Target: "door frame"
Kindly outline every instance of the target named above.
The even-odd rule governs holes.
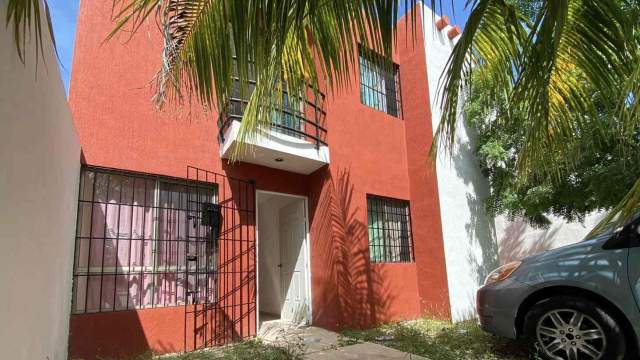
[[[311,263],[310,242],[310,238],[308,210],[308,197],[306,196],[270,191],[256,189],[255,199],[256,209],[255,234],[256,242],[256,320],[257,331],[259,331],[260,325],[260,266],[260,241],[259,237],[260,195],[275,195],[289,197],[303,200],[304,223],[305,237],[303,243],[303,251],[305,251],[307,260],[305,268],[307,285],[306,294],[308,300],[307,321],[306,325],[312,325],[312,305],[311,278]]]

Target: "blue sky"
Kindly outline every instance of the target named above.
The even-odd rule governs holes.
[[[78,14],[79,0],[52,0],[48,2],[50,9],[59,58],[60,71],[64,83],[65,89],[68,94],[68,88],[71,69],[77,19]]]
[[[67,94],[71,70],[79,3],[79,0],[50,0],[49,3],[60,62],[59,62],[61,74]],[[463,28],[468,16],[468,9],[465,9],[466,0],[436,0],[438,12],[448,15],[452,23],[459,25]],[[430,0],[424,0],[425,4],[430,4]],[[453,9],[455,9],[455,16]]]
[[[464,8],[468,0],[435,0],[436,6],[436,12],[439,14],[444,14],[448,16],[452,25],[458,25],[464,29],[464,25],[468,18],[469,13],[469,9]],[[422,0],[422,2],[428,6],[431,6],[431,0]],[[401,7],[400,14],[405,12],[402,0],[400,0]]]

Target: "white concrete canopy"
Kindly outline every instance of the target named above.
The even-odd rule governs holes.
[[[244,149],[237,154],[235,160],[307,175],[315,171],[330,162],[328,146],[321,145],[317,148],[315,143],[273,131],[263,130],[256,139],[247,139]],[[234,120],[229,125],[224,134],[224,142],[220,148],[220,156],[225,159],[232,159],[239,143],[238,138],[241,122]]]

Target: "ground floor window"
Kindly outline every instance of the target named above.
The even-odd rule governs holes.
[[[84,168],[81,174],[74,267],[73,313],[81,313],[111,311],[181,305],[188,301],[190,289],[197,289],[199,298],[213,299],[215,291],[214,276],[199,276],[216,270],[217,248],[215,241],[211,241],[213,228],[207,221],[203,221],[204,210],[213,208],[217,202],[217,185],[213,183],[188,182],[182,180],[91,168]]]
[[[373,262],[413,262],[413,245],[411,233],[409,202],[407,201],[377,196],[367,195],[368,225],[369,246],[370,260]]]

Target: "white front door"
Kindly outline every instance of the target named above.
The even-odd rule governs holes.
[[[298,201],[283,208],[280,213],[280,248],[281,270],[281,283],[283,299],[284,299],[281,312],[281,319],[287,321],[298,324],[304,323],[308,323],[307,315],[308,311],[307,286],[307,277],[306,273],[307,265],[306,239],[304,201]]]

